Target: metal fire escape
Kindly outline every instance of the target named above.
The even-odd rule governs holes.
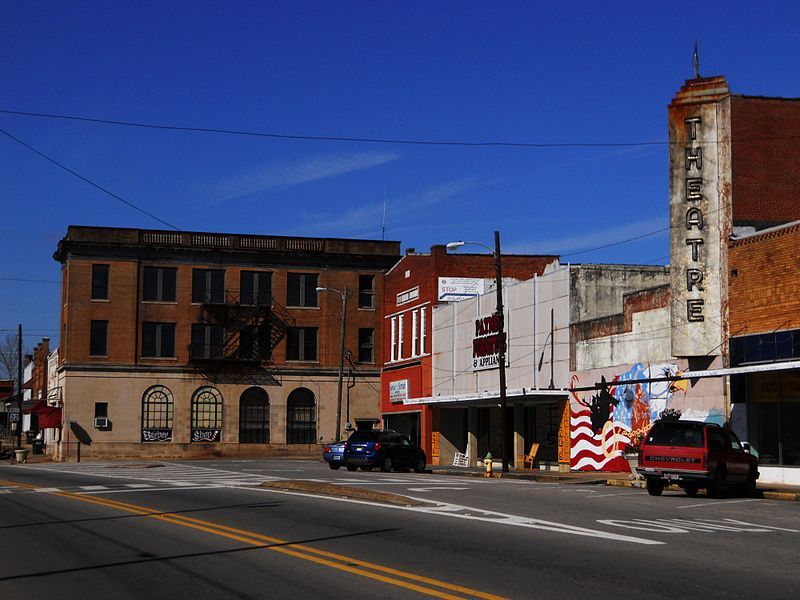
[[[208,299],[202,305],[203,311],[202,324],[215,330],[202,341],[196,341],[194,334],[190,348],[190,362],[198,373],[212,383],[263,385],[279,385],[272,355],[273,349],[285,337],[287,328],[293,325],[295,321],[288,311],[271,297],[241,298],[239,294],[226,290],[224,302],[213,302]]]

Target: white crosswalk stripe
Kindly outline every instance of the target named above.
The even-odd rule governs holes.
[[[148,481],[157,484],[172,486],[176,488],[205,486],[214,487],[224,486],[229,487],[255,487],[266,481],[279,478],[251,473],[243,473],[192,465],[182,465],[164,462],[162,463],[132,464],[112,463],[56,464],[31,465],[27,468],[88,476],[119,479]],[[153,485],[129,483],[124,485],[132,489],[144,489]],[[87,492],[101,490],[103,486],[83,486],[79,489]]]

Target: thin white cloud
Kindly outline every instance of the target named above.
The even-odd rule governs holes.
[[[215,203],[226,201],[260,192],[278,189],[285,189],[299,185],[366,169],[391,162],[401,158],[401,153],[369,153],[347,154],[319,157],[297,163],[278,165],[270,164],[240,174],[224,182],[219,186]]]
[[[598,230],[588,230],[584,233],[573,234],[561,237],[533,241],[526,243],[509,244],[504,248],[504,252],[512,253],[549,254],[567,254],[572,251],[579,251],[620,242],[659,230],[668,227],[668,220],[664,217],[655,217],[615,227]],[[662,232],[666,235],[667,231]]]

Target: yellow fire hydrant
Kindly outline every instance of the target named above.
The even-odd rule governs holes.
[[[491,452],[488,452],[486,456],[483,461],[485,466],[485,470],[484,477],[492,477],[493,473],[493,466],[492,462],[493,458]]]

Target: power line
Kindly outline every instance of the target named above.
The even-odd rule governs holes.
[[[19,144],[25,147],[34,153],[104,193],[121,202],[139,212],[179,232],[180,229],[151,213],[126,200],[118,195],[52,158],[1,128],[0,132]]]
[[[60,284],[62,281],[50,280],[28,279],[21,278],[5,277],[0,277],[0,281],[14,281],[18,282],[41,283],[47,283]]]
[[[615,143],[565,142],[549,143],[527,142],[485,141],[428,140],[416,139],[312,135],[288,134],[219,128],[171,125],[108,119],[70,115],[0,109],[1,113],[33,117],[68,120],[129,127],[175,131],[209,133],[277,139],[308,141],[352,142],[404,145],[479,147],[544,148],[596,148],[653,146],[670,145],[669,141],[624,142]]]

